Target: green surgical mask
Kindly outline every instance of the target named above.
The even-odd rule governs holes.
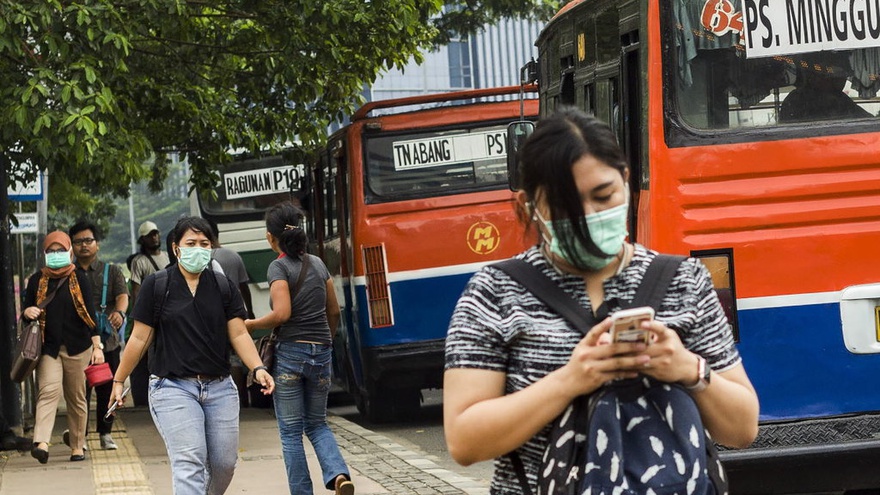
[[[179,250],[179,261],[183,268],[190,273],[195,274],[201,273],[211,261],[212,250],[210,248],[194,247],[181,247]]]
[[[53,269],[63,268],[71,264],[71,257],[69,251],[64,251],[60,252],[51,252],[45,254],[45,258],[46,266]]]
[[[575,237],[571,224],[568,220],[546,221],[536,209],[536,216],[544,225],[551,238],[547,239],[546,233],[543,240],[549,244],[551,253],[564,260],[572,266],[593,271],[599,270],[610,264],[620,251],[628,234],[627,225],[628,202],[618,206],[594,213],[585,216],[590,238],[600,251],[611,254],[604,256],[598,256],[588,251]],[[560,241],[563,238],[569,238],[568,243],[574,247],[574,259],[570,258],[564,250]]]

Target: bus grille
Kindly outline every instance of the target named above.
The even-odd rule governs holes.
[[[385,254],[384,244],[373,246],[362,246],[363,254],[369,317],[371,328],[387,327],[393,325],[393,311],[387,279],[387,264]]]

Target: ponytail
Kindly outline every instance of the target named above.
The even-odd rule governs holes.
[[[270,208],[266,213],[265,219],[267,231],[273,235],[279,242],[279,247],[285,255],[301,259],[306,252],[308,245],[308,239],[301,224],[305,214],[291,202],[285,201]]]

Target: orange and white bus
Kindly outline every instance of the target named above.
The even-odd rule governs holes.
[[[511,119],[536,117],[537,98],[524,99],[519,86],[426,95],[368,103],[352,116],[350,123],[333,134],[310,167],[313,194],[301,199],[309,220],[307,231],[334,278],[344,315],[334,345],[334,373],[338,383],[353,395],[359,411],[373,420],[389,420],[420,408],[421,389],[441,387],[446,330],[454,305],[470,276],[483,265],[508,257],[522,250],[527,240],[515,217],[506,166],[506,128]]]
[[[880,264],[875,247],[880,245],[880,11],[879,0],[573,0],[549,22],[536,41],[540,58],[523,72],[536,74],[542,116],[562,105],[576,105],[612,124],[630,159],[634,208],[631,232],[634,240],[660,251],[703,257],[730,317],[747,370],[757,390],[761,407],[760,435],[751,449],[722,452],[734,493],[795,493],[840,492],[880,488],[880,311]]]

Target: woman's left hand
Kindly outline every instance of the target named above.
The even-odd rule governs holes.
[[[99,364],[104,363],[105,359],[103,351],[100,348],[94,347],[93,348],[90,361],[91,364]]]
[[[275,385],[273,378],[265,369],[260,369],[255,372],[254,380],[261,384],[261,392],[265,395],[270,395],[273,393]]]
[[[643,328],[648,329],[652,334],[652,338],[644,353],[650,356],[650,361],[644,364],[644,368],[638,371],[662,381],[671,383],[693,381],[692,376],[696,371],[696,359],[693,353],[686,349],[681,341],[677,332],[667,327],[662,323],[654,320],[642,324]]]

